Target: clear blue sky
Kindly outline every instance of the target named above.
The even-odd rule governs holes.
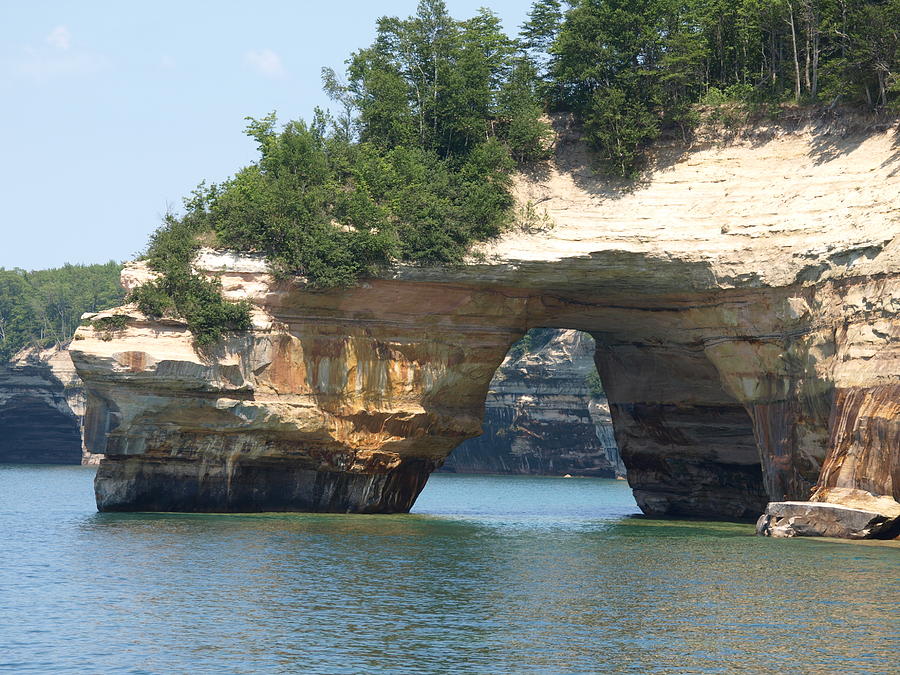
[[[181,207],[181,198],[203,179],[221,180],[254,159],[255,145],[242,134],[245,115],[260,116],[277,109],[281,120],[309,116],[314,106],[329,104],[320,87],[320,68],[325,65],[341,70],[349,53],[372,42],[376,17],[384,15],[407,16],[415,11],[417,0],[252,2],[161,0],[150,3],[91,0],[3,0],[0,17],[0,267],[30,269],[131,258],[141,250],[167,207]],[[455,18],[467,18],[485,4],[500,15],[508,32],[515,35],[531,4],[530,0],[446,0]]]

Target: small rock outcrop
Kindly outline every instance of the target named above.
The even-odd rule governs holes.
[[[486,401],[482,435],[460,444],[446,460],[441,470],[462,473],[486,473],[591,476],[610,478],[623,477],[626,472],[616,446],[608,404],[604,394],[591,391],[590,378],[597,377],[594,361],[595,343],[587,333],[571,330],[547,330],[538,332],[538,343],[520,351],[511,350],[492,379]]]
[[[638,504],[647,514],[756,519],[771,502],[829,503],[836,487],[864,491],[889,501],[900,499],[898,390],[900,383],[900,128],[852,128],[831,117],[765,129],[703,146],[658,148],[656,170],[641,184],[622,189],[591,174],[589,157],[573,129],[561,128],[557,159],[541,175],[520,177],[516,191],[521,205],[545,209],[552,228],[521,227],[483,248],[470,264],[456,268],[405,267],[352,288],[313,293],[302,279],[275,280],[261,259],[206,250],[194,261],[197,271],[220,278],[226,297],[252,302],[254,329],[229,337],[214,350],[199,354],[183,321],[153,321],[126,305],[127,325],[109,340],[81,327],[71,353],[87,390],[86,438],[89,448],[105,455],[95,479],[100,510],[244,511],[284,510],[390,512],[409,510],[426,479],[461,442],[480,433],[489,384],[511,345],[532,327],[553,327],[589,332],[596,343],[595,360],[608,400],[616,441]],[[146,272],[138,264],[123,272],[125,283],[138,283]]]
[[[59,463],[63,464],[98,463],[100,458],[83,449],[81,434],[85,404],[84,390],[64,344],[48,349],[27,348],[17,354],[10,362],[0,365],[0,461],[6,463]]]
[[[862,490],[846,489],[831,490],[830,501],[774,502],[769,504],[757,524],[757,534],[775,537],[816,536],[857,539],[872,538],[888,539],[900,536],[900,504],[888,497],[878,497]]]

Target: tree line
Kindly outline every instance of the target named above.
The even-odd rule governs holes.
[[[323,69],[323,85],[339,110],[334,114],[318,109],[310,121],[296,120],[279,127],[275,115],[249,120],[246,132],[258,145],[259,159],[220,185],[201,185],[185,203],[185,215],[169,218],[152,237],[146,256],[150,266],[164,274],[158,282],[140,288],[133,297],[148,315],[176,314],[185,318],[200,345],[214,343],[224,331],[248,326],[249,308],[218,300],[216,284],[193,273],[189,264],[201,241],[239,250],[265,253],[276,275],[305,277],[313,289],[351,284],[397,261],[427,264],[460,263],[473,242],[497,236],[509,222],[512,208],[511,177],[516,166],[547,156],[548,131],[537,87],[540,82],[529,58],[502,29],[498,16],[485,9],[466,21],[451,18],[442,0],[421,0],[415,15],[407,18],[385,17],[378,21],[375,42],[349,56],[345,75]]]
[[[259,159],[219,185],[202,184],[185,202],[184,215],[169,215],[149,243],[145,258],[163,276],[136,291],[133,298],[147,314],[183,316],[200,344],[213,344],[226,331],[249,327],[249,306],[224,302],[216,282],[195,274],[190,264],[201,243],[265,254],[277,276],[304,276],[313,289],[347,285],[399,261],[415,264],[457,264],[475,243],[498,235],[513,219],[512,172],[548,157],[550,136],[546,112],[573,113],[606,171],[632,177],[641,167],[646,148],[666,129],[677,129],[687,138],[699,119],[700,104],[777,112],[785,104],[854,104],[876,109],[897,109],[900,94],[900,0],[536,0],[517,37],[506,35],[497,16],[486,8],[462,21],[450,16],[443,0],[420,0],[414,16],[379,18],[374,43],[349,55],[344,73],[323,69],[323,85],[337,112],[316,110],[311,120],[279,125],[274,114],[249,121],[246,132],[258,144]],[[96,266],[71,266],[38,272],[0,270],[0,358],[5,359],[27,343],[45,345],[69,339],[81,313],[116,304],[121,298],[117,263]]]
[[[260,158],[221,184],[201,185],[186,201],[183,216],[170,215],[151,239],[145,258],[162,278],[137,290],[133,298],[147,315],[182,315],[200,344],[213,344],[224,332],[249,326],[249,307],[222,301],[217,284],[194,273],[190,264],[200,243],[265,254],[275,275],[305,277],[312,289],[348,285],[399,261],[415,264],[457,264],[474,243],[496,236],[513,220],[512,175],[517,168],[548,158],[550,135],[545,113],[567,111],[575,116],[606,171],[632,177],[640,168],[646,147],[669,127],[688,135],[699,119],[697,104],[775,107],[788,103],[842,102],[880,108],[897,105],[899,0],[537,0],[517,37],[507,36],[495,14],[485,8],[464,21],[451,18],[443,0],[420,0],[414,16],[379,18],[374,43],[349,55],[345,74],[323,68],[323,85],[337,111],[316,110],[311,120],[279,124],[274,114],[249,121],[246,132],[257,144]]]
[[[771,110],[774,104],[854,104],[877,108],[896,107],[900,93],[900,0],[582,0],[578,1],[538,0],[520,34],[522,46],[540,67],[542,101],[548,109],[573,111],[584,124],[587,137],[613,172],[632,175],[640,164],[642,149],[668,127],[688,132],[698,121],[697,104],[741,104]]]
[[[28,346],[46,347],[69,340],[78,326],[82,313],[99,311],[120,304],[125,294],[119,283],[121,264],[111,261],[100,265],[66,265],[59,268],[35,271],[0,269],[0,363],[6,362],[22,348]]]

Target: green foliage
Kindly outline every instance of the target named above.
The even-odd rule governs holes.
[[[594,370],[586,376],[585,381],[592,398],[599,399],[605,398],[605,391],[599,375],[596,370]]]
[[[567,13],[551,51],[550,75],[557,82],[558,106],[571,108],[584,120],[588,141],[599,151],[601,159],[612,172],[624,176],[633,175],[639,166],[642,148],[658,135],[661,114],[660,97],[660,68],[669,18],[667,3],[656,0],[608,0],[576,3]]]
[[[529,58],[519,57],[512,65],[508,79],[501,87],[498,94],[498,128],[500,136],[504,139],[512,157],[519,165],[525,165],[549,158],[550,154],[551,130],[543,120],[543,106],[538,88],[539,84],[538,74],[533,62]]]
[[[573,0],[560,17],[561,4],[547,0],[538,0],[521,34],[535,61],[548,65],[544,85],[551,108],[574,111],[589,129],[588,138],[613,173],[629,176],[640,170],[644,148],[666,128],[679,128],[685,138],[699,118],[694,103],[726,107],[716,118],[732,127],[751,114],[778,115],[782,102],[807,103],[855,103],[887,109],[900,97],[900,0],[646,0]]]
[[[102,265],[67,265],[60,268],[28,272],[19,269],[11,270],[0,269],[0,362],[6,361],[22,348],[29,345],[44,347],[70,339],[84,312],[94,312],[120,304],[124,294],[119,282],[121,267],[118,263],[112,261]]]
[[[605,162],[611,172],[624,177],[632,177],[636,174],[643,148],[659,135],[659,119],[653,112],[639,102],[630,99],[624,91],[614,87],[596,90],[584,123],[586,137],[599,151],[601,160]]]
[[[536,0],[533,4],[528,19],[520,29],[520,41],[523,48],[537,52],[546,52],[554,42],[561,26],[564,14],[561,0]]]
[[[535,203],[530,200],[516,209],[515,223],[518,228],[524,232],[531,234],[535,234],[548,231],[554,226],[554,222],[545,209],[539,209]]]
[[[707,105],[719,105],[735,103],[750,103],[756,100],[756,91],[750,84],[733,84],[723,89],[713,86],[700,98],[700,103]]]
[[[100,334],[101,339],[107,341],[112,340],[115,334],[121,332],[127,327],[130,317],[123,314],[115,314],[108,316],[99,318],[88,322],[96,332]]]
[[[398,261],[427,264],[460,263],[472,243],[494,237],[512,220],[511,174],[517,165],[546,158],[549,132],[536,90],[534,68],[502,31],[498,17],[485,9],[466,21],[453,20],[440,0],[421,0],[415,17],[379,19],[375,42],[348,59],[347,83],[331,69],[323,69],[323,87],[342,110],[336,120],[318,109],[311,123],[291,121],[279,129],[274,113],[261,119],[248,118],[247,134],[256,141],[260,159],[220,185],[201,186],[187,202],[185,216],[168,218],[151,240],[145,257],[161,279],[136,290],[132,297],[148,315],[184,315],[200,343],[210,344],[225,331],[248,325],[247,310],[216,300],[216,286],[192,273],[190,263],[202,241],[237,250],[264,254],[277,276],[303,275],[314,289],[343,286],[375,274]]]
[[[160,274],[159,279],[138,287],[127,298],[136,304],[141,311],[151,317],[179,316],[185,319],[198,345],[206,347],[218,342],[226,331],[246,330],[251,325],[249,303],[230,303],[221,296],[221,286],[218,281],[208,279],[193,272],[191,263],[200,245],[199,239],[208,229],[206,218],[209,199],[217,192],[216,185],[207,190],[202,184],[187,203],[189,210],[187,215],[180,219],[167,215],[163,226],[153,234],[145,258],[150,266]]]
[[[151,317],[157,318],[165,316],[174,316],[178,314],[174,298],[168,293],[163,282],[158,281],[145,284],[132,290],[129,296],[129,301],[136,303],[141,312]]]
[[[359,139],[385,152],[398,146],[415,147],[436,153],[440,159],[463,158],[481,144],[491,140],[512,144],[514,156],[527,157],[540,150],[542,108],[535,92],[534,66],[519,51],[519,45],[503,33],[497,16],[484,8],[473,18],[463,21],[452,20],[441,0],[421,0],[416,15],[404,20],[388,17],[379,20],[376,40],[370,47],[356,52],[349,61],[347,91],[350,96],[351,107],[358,111]]]
[[[278,274],[304,274],[316,286],[322,288],[351,283],[360,276],[374,273],[381,262],[388,260],[396,247],[396,239],[377,227],[387,218],[386,210],[374,201],[368,185],[355,179],[368,160],[365,151],[339,136],[327,137],[323,132],[324,118],[309,126],[301,121],[288,123],[280,132],[275,129],[275,116],[271,115],[261,120],[250,120],[247,133],[257,140],[261,156],[258,163],[244,169],[210,195],[208,211],[192,213],[214,231],[221,245],[240,250],[265,253]]]
[[[245,302],[235,303],[225,301],[221,294],[221,284],[214,280],[210,280],[195,274],[165,276],[157,281],[139,287],[133,291],[129,299],[137,304],[139,309],[149,316],[160,317],[167,315],[176,315],[184,318],[198,345],[208,347],[218,342],[226,332],[250,329],[251,325],[249,304]]]
[[[558,333],[557,329],[551,328],[534,328],[525,333],[526,334],[511,346],[508,353],[512,360],[516,360],[527,354],[535,353],[547,345]]]
[[[353,283],[360,277],[373,275],[397,259],[425,263],[451,263],[460,261],[472,242],[497,235],[505,225],[512,202],[509,192],[509,176],[514,165],[507,147],[496,139],[483,140],[461,156],[443,159],[435,151],[415,146],[399,146],[384,150],[368,142],[352,143],[336,135],[324,135],[319,127],[293,121],[277,133],[273,116],[261,122],[251,121],[251,131],[258,139],[262,156],[259,163],[243,170],[211,196],[206,221],[224,247],[264,253],[280,275],[304,274],[314,288],[325,288]]]
[[[127,326],[130,319],[129,315],[119,314],[115,314],[99,318],[90,322],[91,325],[95,330],[103,332],[114,332],[123,330]]]
[[[521,358],[522,356],[531,351],[531,343],[532,339],[529,331],[512,345],[508,351],[507,355],[511,360],[515,361]]]

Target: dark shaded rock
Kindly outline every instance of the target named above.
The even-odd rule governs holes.
[[[98,509],[105,512],[127,511],[178,512],[283,512],[287,511],[377,513],[405,513],[409,511],[435,467],[425,460],[409,460],[371,472],[321,471],[298,463],[274,459],[269,461],[235,458],[210,458],[203,462],[163,458],[149,460],[145,457],[108,457],[101,464],[95,479],[95,490]]]
[[[77,464],[90,462],[90,453],[83,453],[81,432],[84,403],[84,392],[68,353],[61,346],[47,350],[27,349],[17,354],[11,362],[0,365],[0,463],[17,463]]]
[[[616,439],[636,501],[645,514],[656,516],[701,517],[717,519],[755,519],[768,501],[763,480],[763,472],[750,418],[745,409],[723,389],[719,375],[702,350],[628,344],[600,344],[596,354],[598,368],[609,398]]]

